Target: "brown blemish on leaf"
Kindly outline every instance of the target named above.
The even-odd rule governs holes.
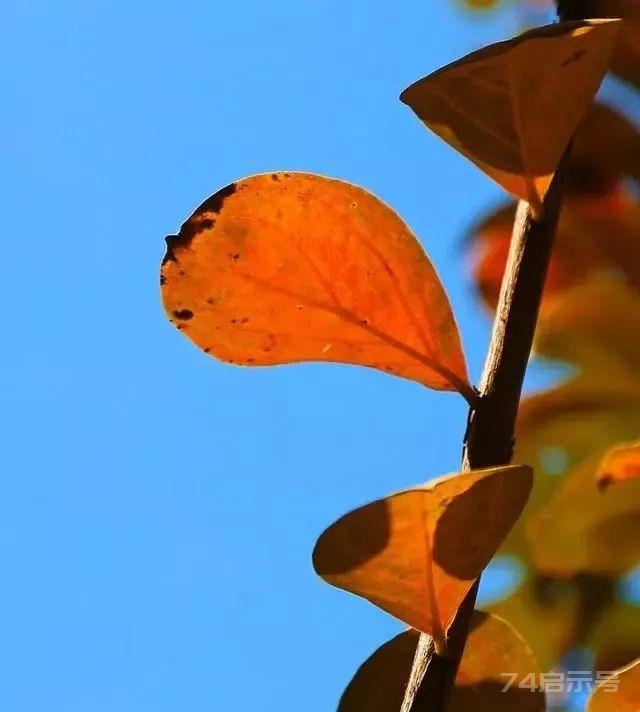
[[[177,310],[173,311],[173,316],[178,319],[183,321],[187,321],[193,318],[194,315],[192,311],[188,309],[183,309],[181,310]]]
[[[165,238],[167,249],[162,265],[170,261],[176,261],[176,251],[188,247],[195,236],[203,230],[212,228],[216,222],[211,218],[201,218],[206,214],[219,214],[228,198],[236,192],[238,186],[233,182],[203,202],[183,225],[177,235],[170,235]]]

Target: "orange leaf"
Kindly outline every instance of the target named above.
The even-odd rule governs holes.
[[[631,177],[636,181],[640,181],[640,134],[636,126],[611,107],[600,103],[594,103],[577,129],[572,149],[570,168],[565,192],[574,195],[601,195],[615,189],[616,185],[627,176]]]
[[[315,571],[329,583],[361,596],[413,627],[441,641],[460,604],[476,579],[493,556],[522,511],[532,486],[532,470],[524,466],[507,466],[463,473],[443,478],[418,488],[407,490],[357,509],[343,517],[326,530],[318,540],[313,557]]]
[[[640,442],[636,442],[628,445],[619,445],[611,449],[606,453],[601,462],[597,474],[598,485],[601,489],[605,489],[613,483],[632,479],[640,477]]]
[[[566,199],[561,213],[544,293],[545,306],[551,297],[599,273],[617,273],[625,277],[629,284],[640,288],[640,204],[628,192],[621,189],[598,197],[570,197]],[[489,308],[495,308],[507,258],[515,210],[515,205],[508,205],[493,213],[473,229],[470,239],[470,260],[478,290]]]
[[[200,348],[224,361],[244,365],[270,365],[306,361],[330,361],[368,366],[411,379],[438,390],[457,390],[470,400],[475,396],[468,380],[460,339],[447,296],[434,269],[412,232],[391,209],[365,190],[340,181],[303,173],[277,173],[246,178],[225,188],[203,203],[182,227],[178,235],[167,238],[168,248],[161,274],[163,303],[171,321]]]
[[[532,30],[511,40],[483,48],[419,81],[404,91],[401,98],[431,130],[468,158],[506,190],[518,198],[528,201],[535,212],[540,212],[543,199],[566,146],[600,86],[617,33],[619,21],[589,20],[556,24]]]
[[[597,686],[590,699],[587,708],[589,712],[637,712],[640,707],[640,659],[626,667],[614,673],[603,681]]]
[[[495,615],[474,611],[470,631],[447,712],[513,712],[542,712],[546,709],[544,692],[519,688],[518,684],[528,675],[540,672],[538,664],[524,639],[505,621]],[[382,645],[359,669],[342,696],[337,712],[397,712],[401,707],[419,636],[417,631],[410,629]],[[514,682],[506,692],[502,691],[509,679],[502,674],[507,672],[516,676]]]

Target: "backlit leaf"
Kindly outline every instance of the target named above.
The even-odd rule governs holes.
[[[543,304],[547,303],[549,298],[600,273],[618,273],[631,285],[640,288],[640,203],[628,192],[621,189],[598,197],[567,197],[561,213],[545,288]],[[473,229],[470,241],[470,258],[477,288],[489,309],[495,308],[507,259],[516,205],[508,205],[495,212]]]
[[[490,607],[492,612],[503,618],[516,628],[528,643],[542,668],[546,670],[551,669],[561,656],[576,643],[576,631],[579,613],[579,599],[574,586],[567,582],[556,581],[542,577],[531,577],[506,599]]]
[[[525,640],[505,621],[496,616],[476,611],[473,615],[466,645],[447,712],[513,712],[543,712],[545,708],[545,694],[539,691],[533,692],[517,687],[525,676],[538,673],[539,667]],[[361,666],[341,698],[338,712],[398,712],[401,706],[419,636],[417,631],[410,629],[384,644]],[[502,691],[510,678],[504,676],[505,671],[515,675],[514,684],[506,691]]]
[[[535,562],[538,569],[553,576],[566,577],[578,572],[592,572],[602,574],[616,575],[628,572],[636,565],[640,556],[638,545],[640,538],[640,479],[626,481],[600,492],[595,485],[594,473],[597,461],[588,460],[566,476],[551,500],[528,521],[527,526]]]
[[[628,445],[619,445],[613,448],[606,453],[599,466],[597,474],[598,483],[601,489],[605,489],[614,483],[628,480],[640,477],[640,442],[636,442]]]
[[[329,583],[361,596],[413,627],[441,641],[459,606],[475,580],[493,556],[522,511],[532,486],[532,470],[523,466],[508,466],[464,473],[446,477],[418,488],[404,491],[360,508],[344,516],[325,531],[317,543],[313,557],[315,571]]]
[[[567,291],[553,301],[539,326],[537,338],[537,351],[553,358],[568,361],[580,369],[577,374],[555,388],[525,399],[519,414],[517,456],[522,458],[524,448],[530,453],[561,453],[564,466],[553,493],[535,513],[529,511],[526,527],[533,558],[538,569],[549,575],[565,577],[584,571],[612,575],[627,572],[639,558],[637,543],[640,534],[640,480],[628,480],[601,492],[596,486],[596,473],[601,459],[614,443],[630,442],[640,431],[640,329],[640,293],[613,278],[599,280]],[[526,461],[539,466],[535,456],[529,455]]]
[[[162,268],[161,280],[164,305],[170,320],[201,349],[223,361],[244,365],[270,365],[304,361],[331,361],[369,366],[443,390],[457,390],[472,398],[458,332],[446,294],[431,263],[411,231],[389,207],[361,188],[336,180],[303,173],[278,173],[251,177],[228,186],[203,203],[182,227],[178,235],[167,238],[168,249]]]
[[[615,672],[599,684],[594,691],[589,701],[587,708],[588,712],[637,712],[640,707],[640,659],[628,666]]]
[[[530,203],[534,211],[540,212],[542,201],[565,148],[596,93],[606,71],[608,59],[614,44],[619,22],[599,20],[561,23],[532,30],[511,40],[483,48],[419,81],[404,91],[401,97],[430,129],[472,161],[511,194]]]

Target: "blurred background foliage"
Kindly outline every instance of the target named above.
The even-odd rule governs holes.
[[[598,99],[578,131],[554,253],[546,286],[535,347],[535,359],[550,365],[563,364],[563,377],[552,389],[528,395],[522,403],[519,416],[515,461],[532,464],[536,467],[535,489],[526,511],[491,567],[508,585],[484,595],[489,608],[508,619],[528,640],[545,670],[614,670],[640,656],[640,455],[634,445],[640,438],[640,129],[640,4],[631,0],[584,0],[584,17],[625,17],[620,43]],[[489,207],[468,232],[465,244],[473,283],[484,306],[490,314],[496,305],[516,207],[514,201]],[[522,30],[553,19],[555,5],[544,0],[464,0],[465,6],[483,22],[515,5]],[[584,709],[584,694],[553,700],[554,709]],[[623,454],[612,460],[611,451]]]

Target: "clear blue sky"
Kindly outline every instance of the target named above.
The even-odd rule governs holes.
[[[4,238],[1,421],[0,559],[3,571],[0,593],[0,709],[10,712],[201,712],[227,709],[324,712],[331,709],[357,665],[400,626],[367,604],[320,583],[311,569],[310,552],[321,529],[352,507],[457,467],[466,412],[463,400],[365,369],[320,365],[244,370],[217,364],[181,337],[162,314],[157,285],[164,240],[205,196],[237,177],[281,168],[319,172],[360,183],[394,206],[421,237],[452,297],[474,378],[481,370],[489,324],[473,300],[460,251],[461,235],[474,216],[500,198],[500,191],[424,129],[396,97],[408,83],[476,47],[512,34],[517,26],[512,12],[477,19],[449,0],[181,0],[10,0],[0,9],[0,72],[3,107],[0,117],[0,189]]]

